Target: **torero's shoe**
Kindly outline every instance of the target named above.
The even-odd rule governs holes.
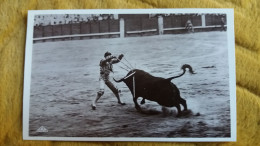
[[[122,105],[126,105],[126,103],[122,102],[117,102]]]
[[[96,106],[92,104],[91,103],[92,109],[92,110],[96,110]]]

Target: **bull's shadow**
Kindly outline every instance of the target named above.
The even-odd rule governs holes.
[[[133,69],[130,71],[128,73],[125,77],[119,80],[115,80],[115,82],[121,82],[123,81],[128,87],[132,94],[136,110],[142,113],[147,114],[158,113],[155,111],[149,111],[143,110],[140,106],[137,101],[138,98],[141,97],[143,98],[141,102],[141,104],[145,104],[145,99],[156,102],[162,106],[169,107],[176,107],[178,111],[177,116],[178,117],[182,116],[182,113],[188,110],[187,107],[186,100],[182,98],[181,98],[179,89],[178,89],[176,85],[171,82],[172,79],[180,77],[184,75],[186,71],[186,68],[188,68],[191,74],[195,74],[191,66],[187,64],[185,64],[180,68],[184,71],[180,75],[168,78],[156,77],[142,70],[137,69]],[[184,111],[181,111],[181,104],[184,108]]]

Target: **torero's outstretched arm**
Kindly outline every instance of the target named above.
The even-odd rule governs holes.
[[[115,56],[111,56],[111,57],[104,59],[101,60],[100,63],[101,66],[105,65],[107,62],[111,62],[113,60],[117,58]]]
[[[120,62],[124,55],[122,54],[121,54],[117,57],[112,58],[111,63],[114,64]]]
[[[100,61],[100,65],[102,66],[106,64],[106,62],[109,62],[113,64],[120,62],[124,55],[122,54],[118,56],[119,57],[112,56],[106,59]]]

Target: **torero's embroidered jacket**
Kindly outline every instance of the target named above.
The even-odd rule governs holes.
[[[99,66],[100,64],[100,75],[109,76],[110,72],[113,72],[113,64],[120,62],[121,59],[114,56],[111,56],[111,57],[107,59],[103,59],[101,60]]]

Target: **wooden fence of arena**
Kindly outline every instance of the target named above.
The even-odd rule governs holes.
[[[34,39],[33,38],[34,42],[56,41],[67,40],[91,39],[96,38],[113,38],[122,37],[120,38],[136,36],[158,35],[169,34],[184,33],[188,32],[185,26],[188,19],[190,19],[193,25],[194,32],[205,31],[220,30],[222,26],[221,25],[221,18],[223,17],[226,19],[225,15],[203,14],[205,15],[179,15],[161,16],[157,16],[152,18],[146,17],[141,17],[129,18],[126,16],[121,18],[117,20],[105,20],[85,22],[67,24],[63,24],[40,26],[35,26],[33,35]]]

